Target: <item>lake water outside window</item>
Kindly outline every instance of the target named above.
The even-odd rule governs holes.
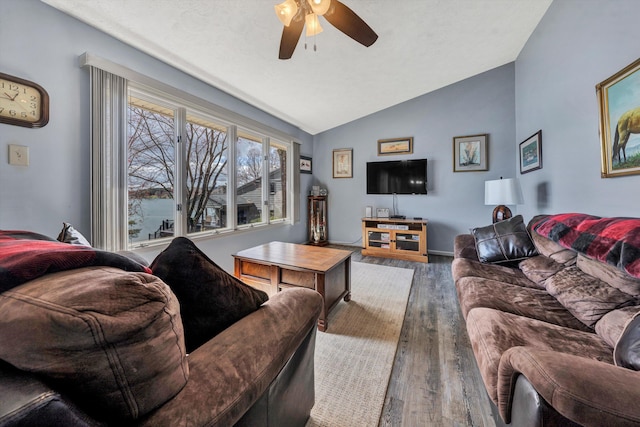
[[[174,183],[175,169],[175,110],[130,96],[128,109],[127,148],[128,172],[127,178],[128,200],[128,222],[130,243],[172,236],[175,219]]]

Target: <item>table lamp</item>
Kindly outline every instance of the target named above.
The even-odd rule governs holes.
[[[497,205],[493,212],[493,223],[508,219],[512,217],[512,211],[505,205],[515,205],[523,203],[523,198],[520,186],[517,180],[512,178],[502,179],[502,177],[498,180],[485,181],[485,205]]]

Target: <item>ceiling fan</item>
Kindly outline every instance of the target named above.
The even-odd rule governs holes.
[[[306,36],[312,36],[320,33],[322,29],[318,20],[318,16],[322,16],[330,23],[339,30],[356,41],[367,47],[371,46],[379,36],[354,12],[338,0],[286,0],[282,3],[275,6],[276,14],[284,25],[279,52],[279,59],[290,59],[292,56],[304,27],[307,27]]]

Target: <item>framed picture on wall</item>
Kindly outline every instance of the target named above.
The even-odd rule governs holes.
[[[484,171],[488,171],[488,134],[482,134],[478,135],[453,137],[453,172]]]
[[[405,137],[407,138],[384,139],[378,140],[378,155],[408,154],[413,153],[413,137]]]
[[[300,155],[300,173],[308,174],[312,174],[312,158],[310,157]]]
[[[601,150],[601,177],[605,178],[628,175],[640,174],[640,58],[633,63],[597,85],[596,89],[599,107]]]
[[[333,178],[353,178],[352,161],[352,157],[353,149],[333,149]]]
[[[520,172],[522,174],[534,171],[542,168],[542,141],[541,130],[540,130],[519,144]]]

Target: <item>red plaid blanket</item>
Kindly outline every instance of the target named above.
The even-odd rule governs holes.
[[[632,276],[640,278],[640,218],[626,218],[622,217],[604,218],[590,215],[575,213],[567,213],[547,216],[536,223],[533,228],[537,233],[558,243],[565,248],[572,249],[589,257],[617,267]]]
[[[0,293],[28,281],[49,273],[90,266],[109,266],[131,271],[151,273],[151,270],[122,255],[105,251],[101,251],[90,247],[63,243],[39,234],[26,231],[8,231],[0,230]]]

